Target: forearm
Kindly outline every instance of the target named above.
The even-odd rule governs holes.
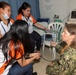
[[[40,24],[36,22],[34,25],[38,28],[45,30],[46,28],[47,27],[43,26]]]
[[[31,63],[36,59],[38,60],[40,57],[40,53],[31,53],[30,55],[29,53],[29,58],[27,59],[23,56],[21,59],[17,60],[18,62],[21,66],[25,66]]]
[[[32,57],[28,59],[25,59],[24,57],[21,59],[17,60],[19,64],[23,67],[31,63],[35,60],[35,57]]]
[[[32,57],[28,59],[24,59],[23,64],[23,66],[25,66],[31,63],[35,60],[35,57]]]

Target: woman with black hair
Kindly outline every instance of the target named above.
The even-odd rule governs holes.
[[[14,22],[10,29],[0,40],[0,75],[32,75],[33,70],[32,61],[37,60],[40,58],[40,53],[30,53],[31,49],[30,44],[30,40],[28,32],[28,25],[25,21],[21,20],[18,20]]]
[[[31,7],[28,3],[24,2],[21,6],[18,11],[18,16],[15,18],[18,19],[23,20],[27,22],[29,27],[28,29],[30,36],[32,47],[31,51],[34,52],[35,44],[36,44],[37,49],[38,53],[40,51],[41,43],[41,37],[37,32],[33,30],[33,25],[40,29],[47,30],[49,30],[47,28],[38,23],[35,19],[31,14]]]

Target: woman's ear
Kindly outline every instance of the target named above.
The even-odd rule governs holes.
[[[0,8],[0,17],[1,19],[1,15],[3,10],[4,9]]]
[[[0,8],[0,15],[3,11],[3,8]]]
[[[22,9],[23,14],[24,12],[24,10]]]

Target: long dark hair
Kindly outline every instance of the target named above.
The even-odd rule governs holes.
[[[76,24],[71,23],[73,24],[68,24],[66,23],[65,27],[67,30],[71,35],[75,35],[75,37],[72,42],[70,46],[76,49]]]
[[[14,50],[17,50],[15,48],[16,48],[19,46],[16,46],[20,43],[18,42],[22,43],[23,47],[24,47],[25,53],[30,52],[30,40],[28,30],[28,25],[25,21],[21,20],[16,20],[13,24],[10,29],[0,40],[0,45],[2,46],[2,50],[5,57],[7,59],[8,52],[9,48],[8,50],[8,45],[11,40],[13,41],[15,47],[14,48]]]
[[[18,14],[22,13],[20,14],[24,15],[23,14],[22,10],[24,10],[28,8],[28,7],[32,8],[31,7],[27,2],[24,2],[18,10]]]

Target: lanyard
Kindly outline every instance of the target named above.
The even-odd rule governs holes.
[[[23,20],[27,22],[29,27],[31,22],[30,16],[27,21],[26,19],[23,15]]]
[[[5,33],[6,33],[6,31],[3,25],[1,24],[2,27]]]

